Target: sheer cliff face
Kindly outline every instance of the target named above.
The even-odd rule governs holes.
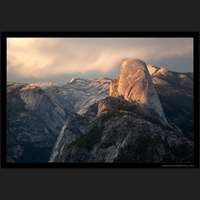
[[[138,102],[140,105],[153,110],[156,112],[164,123],[167,123],[158,95],[155,89],[150,75],[146,65],[144,62],[138,59],[126,59],[122,61],[120,68],[119,80],[114,82],[111,84],[110,95],[113,96],[120,96],[124,98],[126,100],[130,102]]]

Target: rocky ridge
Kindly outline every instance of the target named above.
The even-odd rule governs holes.
[[[109,80],[97,80],[75,79],[72,83],[68,82],[61,86],[49,83],[37,83],[31,84],[9,83],[7,85],[7,108],[8,116],[7,145],[8,147],[7,160],[11,162],[47,162],[58,137],[62,133],[63,127],[67,122],[69,117],[78,116],[76,113],[82,113],[86,112],[88,107],[108,95],[107,89],[108,91]]]
[[[152,65],[146,65],[143,61],[136,59],[126,59],[122,61],[119,79],[114,80],[106,79],[97,79],[91,80],[87,79],[75,78],[61,86],[50,83],[46,84],[42,83],[28,84],[9,83],[7,86],[8,100],[8,151],[7,159],[12,162],[56,162],[162,162],[188,162],[192,161],[193,137],[192,120],[191,116],[193,112],[192,107],[193,96],[192,92],[193,82],[193,77],[191,73],[182,73],[172,72],[163,67],[156,67]],[[179,104],[179,98],[183,99]]]
[[[90,120],[89,125],[85,127],[83,133],[72,142],[67,144],[63,143],[61,148],[62,152],[58,150],[56,156],[49,162],[187,162],[192,161],[192,150],[193,148],[192,141],[185,137],[181,129],[172,122],[170,116],[170,126],[168,123],[156,90],[152,81],[160,79],[164,76],[165,78],[174,73],[170,72],[166,69],[149,66],[147,67],[145,63],[137,59],[127,59],[122,62],[119,79],[111,81],[109,89],[109,96],[99,101],[82,116]],[[89,118],[91,111],[93,118]],[[159,76],[154,75],[156,71]]]

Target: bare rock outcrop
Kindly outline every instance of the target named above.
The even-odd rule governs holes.
[[[157,113],[163,123],[167,124],[167,121],[164,113],[157,93],[146,65],[144,62],[138,59],[131,59],[127,58],[129,59],[124,59],[121,64],[120,69],[119,79],[117,82],[116,80],[111,83],[110,88],[109,95],[112,96],[119,96],[123,97],[126,101],[131,102],[135,102],[139,103],[143,107],[151,109]]]

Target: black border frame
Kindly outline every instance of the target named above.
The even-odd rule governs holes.
[[[1,123],[0,121],[1,129],[1,167],[4,168],[198,168],[199,166],[199,32],[1,32]],[[49,37],[47,38],[62,37],[88,38],[92,37],[123,38],[130,38],[134,37],[139,38],[171,38],[169,37],[178,38],[193,38],[193,63],[194,85],[194,145],[194,162],[186,164],[187,163],[175,163],[171,164],[167,163],[106,163],[7,163],[6,160],[6,94],[7,72],[7,37]]]

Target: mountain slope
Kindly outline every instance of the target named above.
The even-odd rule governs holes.
[[[148,65],[148,70],[152,72],[153,70],[151,69],[154,69],[154,73],[151,73],[152,79],[160,99],[162,103],[163,109],[165,113],[168,120],[169,120],[178,126],[182,131],[187,138],[192,139],[193,137],[193,77],[192,73],[179,73],[170,71],[163,67],[157,67],[150,65]]]
[[[109,80],[95,80],[75,79],[72,84],[69,82],[62,86],[55,85],[50,83],[38,83],[30,84],[8,83],[7,86],[7,148],[7,160],[11,162],[47,162],[58,137],[67,119],[72,116],[77,112],[83,113],[87,111],[87,107],[99,100],[107,95]]]
[[[181,131],[175,127],[171,128],[162,124],[155,118],[147,116],[139,109],[137,105],[131,107],[127,103],[127,110],[125,106],[127,102],[123,102],[124,105],[116,110],[114,108],[100,114],[87,128],[87,132],[79,137],[78,139],[69,144],[62,146],[62,152],[55,157],[53,161],[56,162],[144,162],[186,162],[191,162],[193,158],[192,155],[192,143],[183,136]],[[117,99],[108,97],[111,105],[116,104]]]
[[[39,83],[29,84],[7,83],[7,161],[12,162],[60,162],[146,162],[191,162],[193,158],[193,77],[192,73],[182,73],[172,72],[163,67],[156,67],[152,65],[146,65],[144,62],[137,59],[125,59],[122,63],[119,78],[115,80],[105,79],[97,79],[91,80],[87,79],[75,78],[61,86],[50,83]]]
[[[163,85],[162,78],[165,77],[167,85],[171,84],[174,90],[176,90],[174,83],[179,81],[175,75],[172,80],[170,77],[174,73],[162,68],[153,67],[153,70],[148,67],[148,71],[145,63],[139,60],[126,59],[122,64],[118,80],[112,80],[110,84],[109,93],[110,97],[106,97],[98,102],[82,116],[86,118],[92,113],[93,118],[90,118],[90,123],[86,124],[84,130],[77,139],[70,143],[64,142],[62,145],[62,151],[53,158],[50,162],[139,162],[192,162],[193,158],[193,144],[191,139],[187,137],[177,125],[171,116],[166,106],[171,107],[170,100],[170,96],[168,102],[164,101],[165,109],[163,109],[158,96],[163,97]],[[164,111],[167,112],[166,116],[170,116],[169,119],[170,125],[167,121]],[[175,111],[174,116],[180,117]],[[169,88],[165,88],[169,93]],[[187,111],[192,113],[192,109]],[[192,103],[191,99],[188,104]],[[153,83],[156,85],[155,89]]]
[[[55,142],[55,141],[67,115],[61,108],[52,102],[50,98],[46,95],[44,91],[37,87],[31,88],[26,84],[13,84],[15,83],[7,85],[7,153],[7,160],[14,162],[36,162],[47,161],[50,155],[51,149]]]

